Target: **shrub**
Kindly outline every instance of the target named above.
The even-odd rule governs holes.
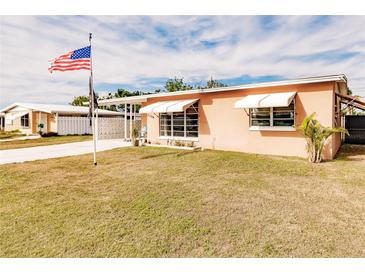
[[[338,127],[338,128],[325,127],[320,124],[318,120],[314,119],[315,113],[306,116],[300,126],[294,127],[299,130],[305,137],[307,144],[308,160],[313,163],[318,163],[322,161],[322,156],[323,148],[327,139],[334,133],[342,133],[349,134],[345,128]]]
[[[42,133],[41,136],[43,137],[47,137],[58,136],[58,133],[54,132],[48,132],[46,133]]]
[[[134,146],[138,146],[139,144],[139,131],[138,127],[134,126],[136,127],[133,127],[132,132],[132,142]]]

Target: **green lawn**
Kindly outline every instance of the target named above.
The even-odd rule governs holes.
[[[72,142],[78,142],[83,141],[92,140],[92,136],[86,135],[82,136],[78,136],[76,135],[74,136],[61,136],[43,137],[38,139],[20,140],[11,140],[13,141],[0,142],[0,150],[11,149],[23,148],[37,146],[60,144]]]
[[[124,148],[98,153],[99,164],[94,168],[90,155],[63,158],[0,166],[0,257],[365,257],[365,148],[360,146],[345,146],[338,160],[315,165],[298,158],[268,156],[207,150],[202,152],[179,151],[170,149],[146,147]]]
[[[10,139],[18,137],[25,136],[25,134],[23,134],[18,130],[15,130],[11,131],[0,131],[0,140],[5,139]]]

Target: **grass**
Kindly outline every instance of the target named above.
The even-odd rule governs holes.
[[[11,149],[24,148],[28,147],[41,146],[47,145],[60,144],[74,142],[78,142],[83,141],[92,140],[92,136],[86,135],[80,136],[74,135],[76,136],[60,136],[44,137],[36,139],[22,140],[17,140],[2,142],[0,142],[0,150]]]
[[[202,152],[181,151],[163,148],[142,147],[136,148],[124,148],[98,153],[98,166],[94,167],[90,155],[63,158],[0,166],[0,257],[365,257],[365,149],[360,146],[344,146],[338,160],[315,165],[299,158],[266,156],[240,153],[207,150]]]
[[[11,131],[0,131],[0,140],[3,139],[9,139],[22,136],[25,136],[25,134],[23,134],[18,130],[15,130]]]

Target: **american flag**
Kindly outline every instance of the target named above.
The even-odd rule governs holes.
[[[65,71],[80,70],[84,69],[87,70],[91,70],[91,46],[86,46],[88,47],[81,48],[62,55],[57,58],[50,60],[49,59],[50,65],[49,70],[51,74],[54,71]]]

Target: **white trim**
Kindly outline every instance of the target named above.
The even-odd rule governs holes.
[[[7,107],[2,109],[0,112],[7,112],[12,109],[16,107],[21,107],[27,109],[28,111],[31,110],[35,112],[38,111],[51,114],[52,113],[57,113],[57,112],[62,115],[76,114],[87,115],[89,112],[89,108],[86,106],[74,106],[68,105],[46,104],[23,103],[20,103],[16,102]],[[99,114],[104,116],[116,116],[123,115],[122,113],[114,111],[111,111],[100,109]]]
[[[303,78],[288,80],[270,82],[250,84],[234,86],[205,89],[198,89],[185,91],[167,92],[163,92],[155,94],[141,95],[126,97],[110,99],[102,100],[98,101],[100,106],[102,105],[106,105],[121,104],[125,102],[132,102],[137,103],[146,102],[150,98],[166,97],[184,95],[197,94],[201,94],[215,92],[229,91],[255,88],[294,85],[311,83],[330,82],[330,81],[343,82],[347,83],[347,77],[343,74],[338,74],[336,75],[332,75],[312,77]]]
[[[248,130],[253,131],[284,131],[288,132],[288,131],[292,132],[297,130],[293,127],[287,126],[252,126],[248,128],[250,129]]]
[[[129,131],[130,134],[129,139],[132,140],[132,134],[133,126],[132,122],[133,124],[132,118],[133,106],[132,104],[128,105],[130,106],[129,115],[130,113],[129,118],[129,129],[130,133]]]
[[[199,141],[199,137],[180,137],[164,136],[159,136],[159,139],[162,140],[170,140],[187,141],[192,141],[197,142]]]

